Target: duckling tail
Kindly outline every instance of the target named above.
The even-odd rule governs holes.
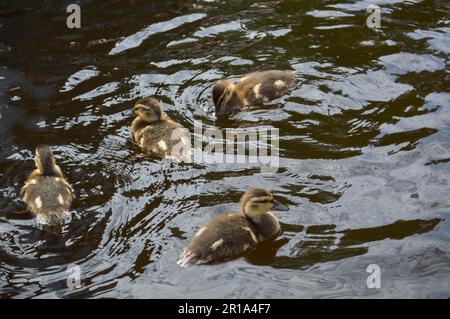
[[[184,249],[184,250],[177,261],[177,264],[182,267],[186,267],[191,264],[192,264],[196,263],[194,262],[195,256],[193,252],[187,249]]]
[[[188,248],[186,248],[182,253],[179,258],[177,262],[178,265],[182,267],[186,267],[189,265],[193,265],[193,264],[197,265],[201,265],[208,264],[211,262],[211,258],[204,258]]]
[[[64,221],[66,216],[66,211],[62,210],[57,210],[53,211],[47,211],[39,213],[36,216],[36,222],[42,225],[54,225],[63,224]]]

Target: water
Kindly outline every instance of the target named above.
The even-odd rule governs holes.
[[[448,217],[450,206],[450,103],[448,57],[450,50],[449,6],[443,1],[376,1],[382,8],[382,30],[370,30],[366,25],[368,1],[264,1],[253,4],[247,1],[95,1],[81,0],[82,28],[70,30],[65,27],[67,1],[9,1],[0,5],[0,298],[49,297],[217,298],[406,297],[450,297],[450,224]],[[196,120],[209,127],[274,127],[280,129],[280,170],[273,176],[262,175],[257,167],[246,165],[181,165],[143,157],[129,134],[134,100],[151,94],[159,95],[168,114],[192,131]],[[289,212],[279,213],[283,233],[241,259],[215,266],[179,268],[175,262],[181,250],[199,227],[223,211],[236,209],[241,194],[249,188],[261,186],[272,191],[291,207]],[[43,142],[54,146],[57,160],[77,192],[71,218],[58,237],[39,229],[29,216],[19,213],[24,207],[17,195],[29,171],[33,169],[33,149]],[[215,121],[211,95],[212,84],[224,75],[233,79],[251,71],[268,69],[291,69],[299,71],[301,82],[290,95],[265,108],[243,112],[224,124]],[[369,264],[379,264],[381,271],[381,289],[369,289],[366,284]],[[80,266],[83,287],[74,290],[67,287],[68,267]]]

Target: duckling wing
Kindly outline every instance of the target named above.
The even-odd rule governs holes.
[[[169,120],[157,125],[149,125],[138,135],[140,147],[145,151],[151,155],[162,158],[169,158],[175,161],[182,161],[186,162],[190,160],[191,150],[191,144],[189,131],[177,123]]]
[[[272,71],[257,72],[249,74],[238,81],[235,86],[237,91],[246,101],[248,105],[253,105],[272,100],[280,97],[287,93],[292,87],[294,83],[294,71],[278,71],[274,70]]]
[[[253,248],[258,244],[258,240],[255,227],[241,214],[226,214],[216,218],[200,229],[196,234],[189,245],[185,248],[178,261],[179,265],[184,266],[191,264],[205,264],[220,261],[225,261],[237,257],[243,253]]]

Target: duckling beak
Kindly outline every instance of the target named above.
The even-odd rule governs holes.
[[[276,211],[288,211],[289,209],[288,207],[275,200],[273,202],[273,210]]]

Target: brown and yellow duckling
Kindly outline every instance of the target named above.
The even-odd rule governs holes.
[[[237,213],[224,214],[212,220],[198,231],[190,243],[184,250],[179,258],[177,263],[181,266],[186,266],[190,264],[208,264],[232,259],[256,247],[260,242],[265,241],[271,238],[279,232],[280,226],[278,220],[270,211],[288,211],[287,207],[276,201],[271,193],[262,189],[251,189],[243,195],[240,202],[241,206],[241,211]]]
[[[178,123],[170,119],[162,110],[159,100],[153,97],[145,97],[136,102],[134,109],[136,117],[132,124],[132,131],[134,139],[139,145],[143,151],[153,156],[160,158],[168,158],[178,162],[189,162],[191,155],[191,148],[190,137],[188,131]]]
[[[28,178],[20,193],[22,200],[26,203],[28,208],[35,216],[37,221],[42,224],[51,225],[62,224],[69,211],[73,198],[72,188],[63,175],[60,168],[57,164],[54,156],[49,146],[45,145],[41,145],[36,148],[35,159],[36,170],[33,171]]]
[[[284,71],[272,70],[270,71],[256,72],[248,74],[240,79],[234,84],[230,80],[224,79],[217,81],[213,89],[213,101],[215,105],[216,116],[218,117],[235,113],[246,106],[252,106],[267,102],[280,97],[287,93],[294,84],[294,71]]]

